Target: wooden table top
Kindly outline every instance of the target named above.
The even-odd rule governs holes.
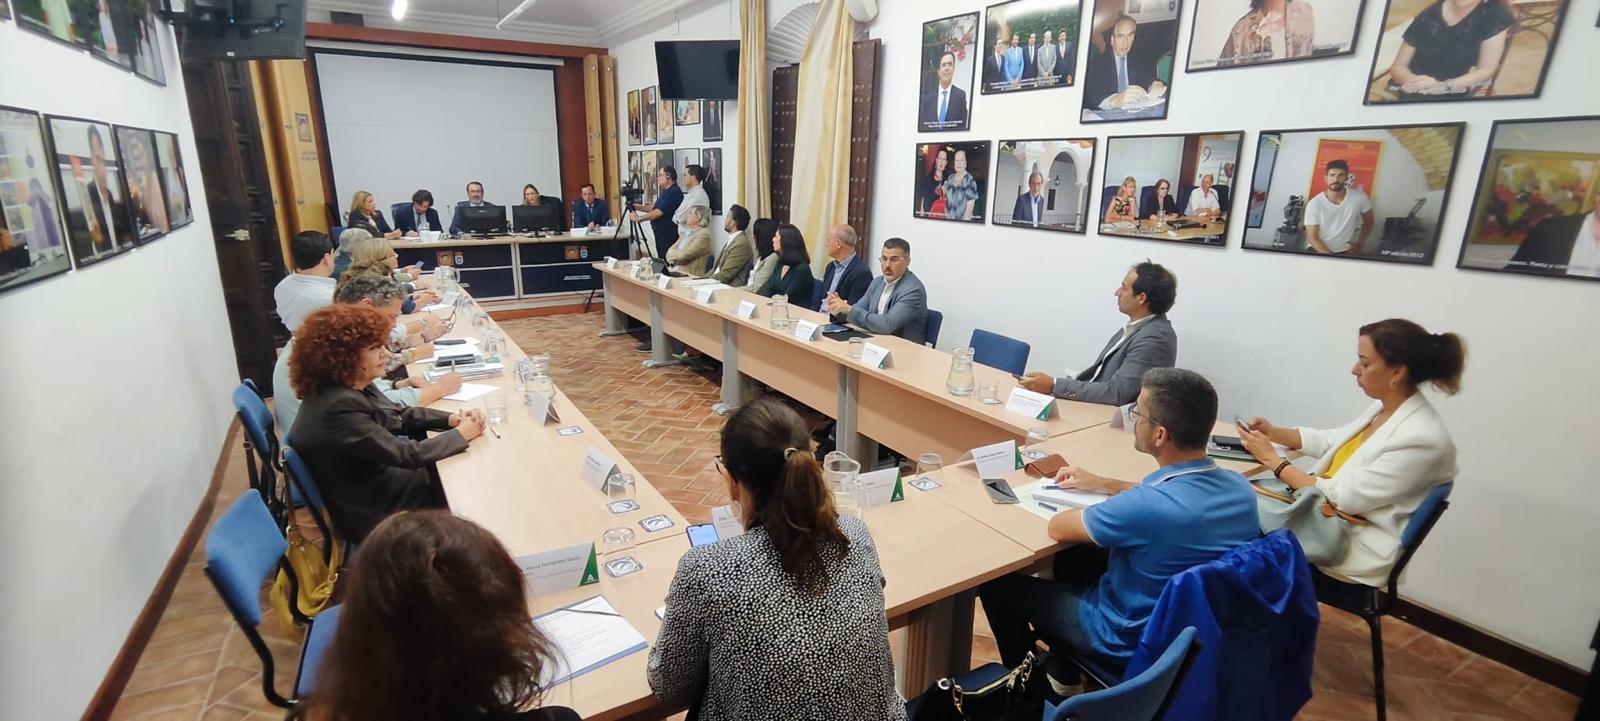
[[[530,237],[524,234],[511,234],[492,236],[485,238],[463,236],[459,238],[442,237],[437,241],[424,241],[415,237],[404,237],[391,240],[391,245],[397,249],[408,249],[454,247],[490,246],[514,244],[563,243],[596,241],[613,239],[609,233],[581,236],[566,232],[543,237]],[[629,238],[625,229],[619,239],[625,241]]]

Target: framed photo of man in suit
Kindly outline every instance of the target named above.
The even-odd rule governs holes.
[[[1080,121],[1085,122],[1103,122],[1163,119],[1167,117],[1171,87],[1175,78],[1177,41],[1182,0],[1151,2],[1144,0],[1096,0],[1090,22],[1086,65],[1081,84],[1083,88]]]
[[[918,131],[924,132],[967,130],[970,126],[970,95],[977,62],[976,52],[978,13],[974,12],[930,21],[923,24],[918,110]]]
[[[986,11],[984,44],[980,47],[982,72],[982,94],[993,94],[1073,85],[1077,76],[1076,67],[1081,9],[1081,0],[1013,0],[989,6]]]
[[[1457,267],[1470,269],[1600,281],[1600,218],[1596,218],[1600,200],[1600,115],[1495,121]]]
[[[723,116],[724,102],[720,100],[702,100],[702,140],[708,142],[723,140]]]
[[[119,255],[135,247],[136,237],[128,212],[120,176],[121,169],[110,124],[69,117],[47,116],[47,123],[53,155],[52,167],[65,211],[69,244],[75,264],[79,268]]]
[[[1081,234],[1085,232],[1087,221],[1093,214],[1088,204],[1093,182],[1093,167],[1097,143],[1093,137],[1031,140],[1000,140],[996,159],[992,224]]]

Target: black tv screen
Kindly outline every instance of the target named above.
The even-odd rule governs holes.
[[[190,0],[187,19],[183,27],[182,56],[187,59],[304,59],[306,0]]]
[[[659,98],[667,100],[737,100],[739,72],[739,42],[735,40],[715,40],[711,41],[658,41],[655,45],[658,72]]]

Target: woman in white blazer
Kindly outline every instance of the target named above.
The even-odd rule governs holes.
[[[1241,429],[1245,447],[1293,490],[1315,485],[1337,509],[1366,519],[1366,524],[1351,524],[1349,553],[1341,562],[1320,569],[1336,578],[1381,587],[1399,556],[1400,537],[1413,513],[1432,488],[1456,478],[1455,447],[1439,415],[1419,389],[1426,383],[1449,395],[1458,392],[1466,354],[1460,337],[1452,333],[1432,334],[1409,320],[1391,319],[1362,326],[1358,341],[1358,360],[1351,370],[1363,392],[1376,401],[1352,422],[1332,429],[1277,427],[1263,418],[1252,419],[1249,429]],[[1274,442],[1318,459],[1309,473],[1296,468],[1277,452]]]

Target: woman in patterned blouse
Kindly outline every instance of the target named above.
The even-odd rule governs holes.
[[[648,678],[654,693],[664,701],[696,705],[698,721],[757,719],[899,721],[905,718],[904,704],[896,689],[887,633],[882,572],[873,542],[860,520],[838,516],[802,418],[778,400],[760,399],[741,408],[724,424],[718,465],[747,532],[692,549],[681,559],[669,592],[664,620],[649,659]]]

